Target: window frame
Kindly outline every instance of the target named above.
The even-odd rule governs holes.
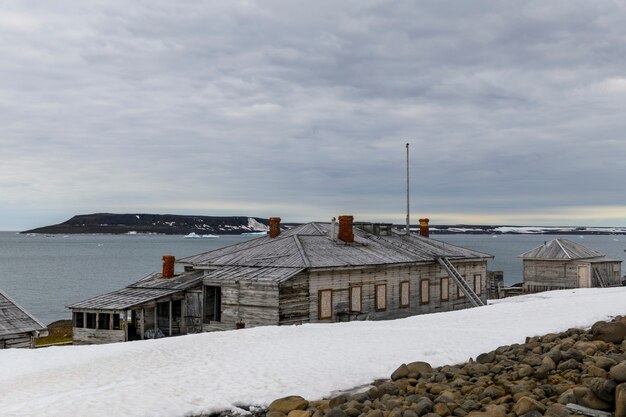
[[[382,283],[380,284],[376,284],[375,287],[375,311],[379,312],[386,311],[387,309],[387,285],[386,283]],[[380,306],[379,302],[382,300],[379,298],[379,288],[383,288],[383,295],[382,302],[383,300],[383,306]]]
[[[421,279],[420,282],[420,304],[422,305],[426,305],[430,303],[430,280],[428,279]],[[424,284],[426,284],[426,291],[424,291]]]
[[[449,301],[450,299],[450,281],[449,277],[444,277],[440,279],[440,301],[444,302],[445,301]],[[445,295],[445,299],[444,296],[444,280],[446,284],[445,286],[446,288]]]
[[[318,292],[318,320],[327,320],[332,319],[333,315],[333,293],[332,289],[320,289]],[[322,310],[324,301],[325,294],[328,294],[329,298],[329,310],[328,315],[324,315]]]
[[[482,274],[475,274],[474,277],[474,292],[480,297],[482,294]]]
[[[349,288],[349,306],[350,312],[362,312],[362,306],[363,308],[362,299],[362,286],[360,285],[354,285]],[[358,309],[353,307],[355,307],[355,304],[354,306],[356,300],[358,300]],[[358,292],[358,297],[353,293]]]
[[[399,306],[401,308],[409,308],[410,306],[410,281],[406,280],[407,281],[402,281],[400,282],[400,286],[399,297],[400,295]],[[406,300],[406,303],[402,302]]]

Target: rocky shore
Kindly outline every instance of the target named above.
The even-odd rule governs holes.
[[[583,414],[567,404],[572,404],[595,410],[598,416],[613,414],[617,417],[626,417],[626,317],[618,317],[610,322],[597,322],[590,330],[570,329],[561,333],[527,338],[525,343],[499,347],[493,351],[482,354],[466,363],[433,368],[426,362],[416,362],[400,365],[388,380],[374,381],[371,387],[357,394],[345,394],[319,401],[309,401],[297,395],[274,400],[268,409],[254,414],[269,417],[544,417],[564,417]]]

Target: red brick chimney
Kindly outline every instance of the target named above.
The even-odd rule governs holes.
[[[163,256],[163,265],[162,278],[166,279],[175,277],[174,276],[175,265],[175,256],[165,255],[167,256]]]
[[[270,238],[275,238],[280,235],[280,226],[281,218],[279,217],[270,217],[269,220],[269,229],[268,234]]]
[[[419,220],[420,230],[419,235],[425,237],[429,238],[429,219],[427,218],[420,218]]]
[[[346,243],[350,243],[354,241],[353,228],[353,216],[347,215],[342,215],[338,217],[339,227],[338,238]]]

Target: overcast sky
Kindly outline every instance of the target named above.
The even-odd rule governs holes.
[[[626,225],[626,6],[620,1],[257,1],[107,1],[64,0],[49,2],[19,0],[0,3],[0,230],[16,230],[61,222],[76,214],[96,212],[279,216],[285,221],[327,220],[341,214],[353,214],[357,220],[405,222],[406,142],[410,142],[411,218],[428,216],[434,224],[466,223],[542,225]]]

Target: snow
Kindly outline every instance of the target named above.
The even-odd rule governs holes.
[[[266,231],[270,228],[269,227],[257,221],[256,219],[249,217],[248,220],[248,227],[253,230],[256,231]]]
[[[416,316],[390,321],[272,326],[161,339],[94,346],[55,347],[33,350],[0,350],[0,412],[3,417],[30,415],[61,416],[188,416],[234,409],[243,405],[267,406],[274,399],[288,395],[300,395],[311,400],[323,398],[336,391],[370,383],[374,378],[387,378],[403,362],[426,361],[435,366],[459,363],[502,345],[524,342],[524,337],[566,330],[572,327],[588,327],[597,321],[626,313],[626,287],[604,289],[583,289],[556,291],[499,300],[487,306],[451,312]]]

